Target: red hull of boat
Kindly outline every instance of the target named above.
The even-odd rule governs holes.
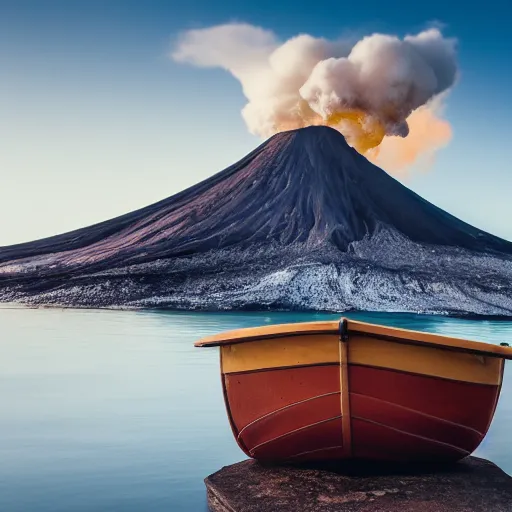
[[[499,386],[451,381],[437,378],[361,366],[350,366],[349,371],[352,446],[351,457],[359,458],[401,460],[457,460],[473,452],[486,434],[499,393]],[[338,365],[278,369],[223,375],[227,400],[237,441],[248,456],[264,460],[312,460],[344,457],[340,388],[340,370]]]
[[[354,322],[350,322],[341,335],[337,324],[311,323],[300,326],[279,326],[234,332],[223,341],[217,337],[198,343],[202,346],[221,345],[222,381],[227,409],[233,433],[240,447],[248,456],[265,461],[292,462],[332,459],[365,459],[408,462],[429,461],[456,461],[472,453],[482,441],[491,423],[500,393],[505,359],[512,357],[512,349]]]

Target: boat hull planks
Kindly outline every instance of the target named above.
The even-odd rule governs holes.
[[[375,326],[369,328],[370,332],[362,332],[361,323],[345,321],[345,325],[339,324],[316,329],[315,323],[276,326],[275,336],[267,326],[260,339],[255,329],[236,331],[236,335],[227,335],[224,341],[211,338],[197,342],[198,346],[220,346],[222,382],[226,406],[234,436],[240,447],[250,457],[264,461],[291,462],[354,458],[407,462],[430,461],[456,461],[472,453],[483,440],[491,423],[500,394],[505,359],[512,358],[512,349],[447,338],[448,346],[443,346],[443,336],[426,335],[412,331],[404,338],[405,331]]]

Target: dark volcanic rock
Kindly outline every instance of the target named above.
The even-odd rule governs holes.
[[[90,227],[38,241],[0,248],[0,301],[99,307],[160,307],[214,309],[308,309],[340,311],[348,309],[470,313],[494,315],[512,315],[512,244],[465,224],[416,195],[348,146],[341,133],[326,127],[311,127],[275,135],[239,162],[212,177],[176,195],[142,209]]]
[[[265,467],[252,459],[224,468],[205,479],[210,510],[217,512],[395,512],[510,512],[512,508],[512,479],[496,466],[486,460],[470,457],[455,465],[443,468],[425,467],[395,469],[382,475],[382,468],[361,465],[350,472],[340,466],[333,465],[329,468]]]

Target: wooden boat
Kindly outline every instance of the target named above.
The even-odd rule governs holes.
[[[468,455],[476,449],[488,431],[498,402],[506,359],[512,359],[512,348],[343,319],[338,321],[285,324],[237,330],[205,338],[194,344],[199,347],[219,346],[222,382],[227,410],[233,433],[241,449],[250,457],[270,461],[306,461],[328,459],[365,459],[395,461],[455,461]]]

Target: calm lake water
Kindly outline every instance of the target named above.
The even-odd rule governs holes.
[[[335,318],[340,315],[269,313],[238,314],[92,311],[0,308],[0,510],[6,512],[143,511],[207,511],[203,478],[224,466],[245,459],[232,437],[225,412],[219,377],[218,349],[194,349],[193,342],[200,337],[229,329],[266,324]],[[512,321],[472,321],[404,314],[360,314],[346,315],[368,321],[497,343],[504,341],[512,342]],[[491,460],[512,475],[512,367],[508,364],[501,398],[490,432],[476,454]]]

